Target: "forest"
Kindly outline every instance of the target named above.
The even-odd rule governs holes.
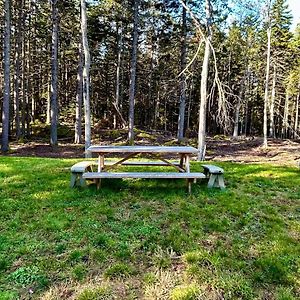
[[[292,16],[286,0],[248,0],[238,1],[216,0],[197,1],[191,0],[105,0],[101,1],[55,0],[48,1],[26,0],[4,0],[0,3],[3,18],[1,24],[1,53],[3,63],[1,67],[1,104],[2,152],[8,152],[10,141],[25,142],[35,138],[36,128],[43,128],[51,145],[55,146],[60,140],[61,128],[69,128],[72,132],[74,143],[85,143],[87,148],[98,131],[107,129],[124,130],[128,133],[128,143],[134,143],[134,130],[139,129],[154,132],[169,132],[181,142],[198,137],[199,158],[205,158],[205,137],[219,135],[233,136],[262,136],[267,147],[267,138],[298,139],[300,130],[299,113],[300,79],[300,25],[291,31]]]

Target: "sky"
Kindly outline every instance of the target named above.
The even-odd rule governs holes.
[[[293,15],[293,21],[292,28],[290,29],[294,30],[298,22],[299,24],[300,22],[300,0],[288,0],[287,2],[291,11]]]

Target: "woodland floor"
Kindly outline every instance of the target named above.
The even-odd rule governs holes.
[[[221,136],[221,137],[208,138],[206,160],[248,163],[270,163],[276,165],[286,165],[293,166],[297,165],[300,160],[300,141],[273,139],[268,139],[268,149],[262,148],[262,138],[256,137],[242,138],[235,140]],[[28,156],[58,158],[78,158],[84,156],[84,147],[81,145],[77,145],[67,142],[60,143],[58,147],[54,150],[46,141],[34,141],[22,144],[12,143],[11,148],[10,156]],[[159,134],[153,135],[147,133],[137,134],[137,139],[136,144],[139,145],[147,144],[172,145],[176,144],[176,140],[169,136],[164,136]],[[92,144],[125,144],[125,139],[121,138],[114,138],[107,134],[101,141],[95,139]],[[190,145],[196,146],[195,138],[188,141]]]

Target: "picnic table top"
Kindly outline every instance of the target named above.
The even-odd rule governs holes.
[[[91,152],[100,153],[174,153],[195,154],[199,152],[196,148],[189,146],[107,146],[93,145],[95,146],[90,146],[87,150]]]

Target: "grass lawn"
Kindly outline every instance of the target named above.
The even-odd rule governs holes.
[[[203,299],[299,299],[300,293],[299,263],[300,241],[300,171],[295,168],[227,163],[217,164],[224,168],[227,187],[225,191],[207,189],[204,183],[193,185],[193,196],[187,196],[185,182],[180,180],[103,180],[103,188],[98,192],[94,186],[84,189],[69,189],[70,166],[79,160],[35,158],[0,157],[0,299],[77,299],[81,300],[104,299],[170,299],[174,300]],[[201,171],[200,164],[193,163],[192,170]]]

